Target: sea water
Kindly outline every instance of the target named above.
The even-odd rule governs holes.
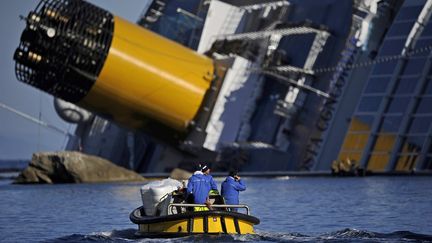
[[[170,239],[156,239],[136,238],[135,233],[137,226],[130,222],[129,213],[141,204],[139,189],[142,184],[134,183],[35,185],[12,185],[9,180],[0,180],[0,242],[182,242],[186,241],[217,242],[401,242],[432,241],[432,176],[398,177],[333,178],[325,177],[244,178],[248,190],[240,193],[240,201],[249,205],[252,214],[260,219],[261,223],[255,227],[257,235],[201,236],[193,236]],[[223,179],[218,179],[219,184]]]

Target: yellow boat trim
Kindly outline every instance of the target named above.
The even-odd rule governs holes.
[[[230,217],[222,216],[206,216],[202,217],[197,217],[192,220],[187,220],[187,219],[175,221],[171,221],[155,223],[145,224],[139,224],[139,233],[143,234],[148,233],[155,233],[162,234],[167,233],[200,234],[221,234],[225,233],[230,234],[255,234],[252,223],[242,220],[238,220]]]

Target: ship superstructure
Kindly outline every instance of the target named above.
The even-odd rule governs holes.
[[[429,63],[428,25],[430,14],[430,1],[367,0],[363,1],[313,0],[211,0],[176,1],[166,0],[154,0],[136,23],[212,59],[218,68],[214,73],[220,82],[214,82],[205,96],[206,103],[198,109],[200,114],[186,128],[189,135],[180,138],[178,144],[166,143],[167,138],[144,131],[131,131],[101,117],[82,113],[75,137],[70,140],[68,149],[79,149],[87,153],[101,156],[141,172],[168,172],[176,167],[191,169],[195,161],[206,160],[217,170],[235,168],[250,172],[313,171],[329,171],[334,161],[349,160],[358,166],[373,171],[425,170],[431,167],[430,112],[425,104],[430,100]],[[182,58],[177,56],[177,62],[183,63]]]
[[[404,1],[397,13],[383,40],[372,69],[362,90],[360,99],[349,123],[349,127],[339,153],[339,160],[348,158],[358,161],[359,165],[371,171],[426,171],[432,169],[432,147],[431,143],[432,125],[432,83],[430,74],[431,70],[432,31],[432,22],[430,21],[432,1]]]

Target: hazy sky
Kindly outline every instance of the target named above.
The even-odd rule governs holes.
[[[18,81],[15,75],[13,54],[18,45],[21,33],[25,27],[25,22],[19,19],[20,15],[27,16],[28,12],[34,9],[39,1],[37,0],[1,0],[0,3],[0,71],[1,75],[0,84],[0,102],[48,123],[70,133],[74,133],[74,126],[63,121],[59,118],[54,110],[52,96],[45,93]],[[66,136],[60,133],[36,124],[0,107],[0,159],[30,159],[33,152],[40,151],[55,151],[64,149],[67,140]],[[132,22],[136,21],[143,10],[147,7],[150,0],[90,0],[88,1]]]

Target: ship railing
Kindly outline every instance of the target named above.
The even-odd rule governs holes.
[[[243,208],[246,210],[246,214],[249,215],[250,215],[250,207],[244,204],[233,205],[227,204],[212,204],[211,207],[214,208],[224,208],[228,209],[231,208]],[[172,203],[168,205],[168,210],[171,211],[172,211],[173,207],[207,207],[207,205],[205,204],[192,204],[176,203]]]

